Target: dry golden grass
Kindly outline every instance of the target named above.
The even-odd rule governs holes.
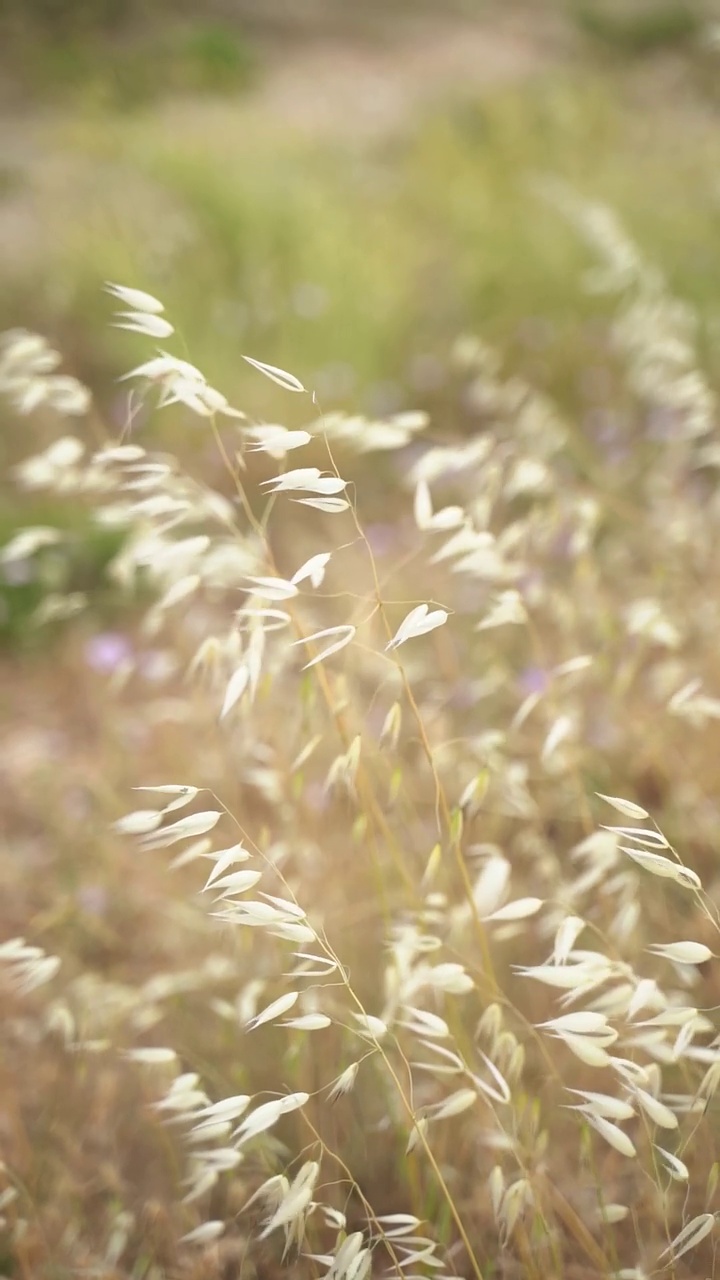
[[[578,431],[474,339],[457,344],[452,379],[473,431],[460,439],[414,415],[374,422],[323,414],[293,374],[253,361],[293,398],[294,435],[246,420],[188,364],[153,352],[173,327],[153,298],[114,287],[122,324],[148,336],[148,362],[132,373],[133,400],[181,403],[218,451],[212,488],[130,431],[106,441],[80,387],[59,377],[45,345],[23,333],[8,336],[0,360],[0,381],[17,413],[76,414],[77,424],[58,423],[57,443],[18,470],[21,489],[52,489],[128,534],[111,572],[129,604],[126,631],[94,636],[81,598],[46,597],[40,620],[78,615],[44,687],[29,670],[12,675],[29,699],[0,756],[9,813],[3,915],[4,945],[3,1267],[7,1275],[166,1277],[294,1274],[356,1280],[370,1276],[621,1277],[713,1275],[717,1179],[716,1094],[720,1079],[716,755],[720,712],[713,577],[718,528],[716,398],[697,356],[693,320],[607,213],[552,192],[598,253],[593,286],[619,295],[610,346],[615,401]],[[30,530],[3,548],[2,564],[29,572],[63,534]],[[365,519],[366,458],[382,463],[383,521]]]

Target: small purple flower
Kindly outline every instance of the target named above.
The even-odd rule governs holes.
[[[545,693],[550,686],[551,678],[548,672],[539,666],[531,666],[524,669],[518,676],[518,685],[520,692],[526,696]]]
[[[119,632],[105,632],[92,637],[87,642],[83,651],[86,664],[92,669],[102,674],[111,674],[116,671],[132,657],[132,646],[128,638]]]

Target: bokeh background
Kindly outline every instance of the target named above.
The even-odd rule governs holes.
[[[592,485],[592,457],[601,457],[620,493],[627,461],[639,476],[651,446],[636,427],[641,414],[610,352],[615,300],[587,289],[591,254],[547,191],[563,189],[608,205],[698,319],[697,343],[710,386],[720,377],[720,14],[715,0],[79,0],[5,0],[0,9],[0,327],[42,332],[63,355],[63,369],[91,387],[96,422],[112,435],[125,421],[127,401],[119,376],[148,356],[148,340],[113,329],[106,280],[136,286],[162,299],[181,339],[178,347],[230,401],[260,419],[300,426],[307,410],[246,366],[244,352],[295,373],[323,407],[381,416],[411,408],[429,411],[435,437],[463,438],[481,430],[483,419],[453,369],[458,339],[474,335],[502,353],[504,377],[518,377],[555,401],[568,428],[569,474]],[[168,890],[165,868],[131,864],[105,832],[141,779],[190,774],[236,781],[217,741],[215,708],[201,737],[189,729],[181,656],[138,629],[141,601],[130,603],[107,571],[120,537],[59,496],[17,490],[14,466],[58,436],[58,419],[42,414],[20,417],[0,405],[0,546],[25,524],[58,527],[71,535],[32,562],[0,565],[0,816],[5,842],[0,920],[3,935],[26,932],[101,989],[108,1008],[125,1010],[159,971],[173,971],[181,993],[184,971],[208,950],[198,917]],[[8,1061],[19,1114],[33,1117],[32,1143],[46,1157],[33,1167],[38,1199],[45,1194],[44,1238],[61,1244],[0,1266],[24,1277],[75,1273],[43,1270],[49,1256],[97,1257],[79,1249],[131,1185],[142,1207],[133,1227],[149,1257],[172,1256],[168,1162],[142,1127],[136,1086],[126,1075],[92,1073],[78,1085],[72,1062],[29,1053]],[[647,741],[641,713],[623,729],[628,792],[653,807],[673,770],[694,772],[709,798],[716,792],[716,768],[701,742],[691,765],[679,738]],[[200,475],[227,488],[209,434],[183,411],[167,410],[137,424],[145,446],[172,449]],[[228,1091],[235,1085],[232,1035],[193,1040],[193,994],[172,1005],[173,1044]],[[382,453],[360,463],[365,517],[379,555],[392,532],[397,477]],[[40,627],[45,597],[86,592],[88,609]],[[23,1129],[10,1102],[0,1114],[0,1131],[23,1157]],[[264,759],[257,757],[252,782],[270,812],[274,803]],[[520,695],[542,691],[543,672],[527,667]],[[361,903],[345,922],[360,940],[369,926]],[[368,1176],[397,1183],[393,1154]],[[83,1122],[101,1137],[81,1150],[75,1137]],[[68,1244],[66,1228],[79,1204],[83,1226]],[[321,839],[323,819],[308,806],[308,829]],[[271,1048],[255,1075],[278,1070]],[[349,891],[338,881],[331,891],[349,911]],[[70,1080],[75,1090],[64,1114],[57,1104]],[[130,663],[134,672],[128,691],[115,698]],[[716,674],[714,639],[703,654]],[[707,830],[717,818],[708,798]]]
[[[446,393],[448,350],[460,333],[475,333],[504,351],[511,368],[554,396],[577,420],[579,437],[597,420],[609,393],[602,370],[603,312],[583,286],[585,259],[576,237],[537,191],[538,178],[565,179],[580,196],[608,202],[712,332],[720,260],[718,150],[719,58],[713,0],[437,0],[354,4],[340,0],[245,0],[165,5],[161,0],[6,0],[0,15],[0,326],[38,329],[62,351],[69,369],[89,384],[110,424],[124,411],[112,383],[144,347],[109,330],[105,279],[136,282],[163,299],[193,360],[233,403],[242,404],[249,377],[239,352],[271,353],[274,364],[299,370],[324,407],[383,414],[410,405],[458,416]],[[25,595],[6,585],[0,588],[0,632],[13,643],[23,639]],[[27,451],[34,427],[2,432],[2,472]],[[3,482],[0,531],[9,534],[18,516],[10,484]],[[253,389],[253,411],[271,416],[279,407]],[[85,547],[101,562],[107,547]],[[168,424],[174,445],[184,427]]]

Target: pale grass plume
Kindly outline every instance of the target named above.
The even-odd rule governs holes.
[[[285,389],[294,392],[304,392],[305,389],[298,379],[292,374],[275,366],[244,355],[243,359],[254,368]]]
[[[596,208],[579,214],[622,298],[611,339],[635,401],[656,410],[649,424],[633,408],[626,431],[643,438],[643,463],[627,486],[598,449],[587,474],[571,464],[562,412],[478,341],[460,345],[455,366],[468,412],[482,414],[482,429],[465,436],[449,421],[426,437],[426,414],[328,414],[306,423],[309,399],[296,398],[291,426],[245,419],[191,362],[158,348],[171,326],[158,299],[122,285],[109,287],[123,325],[149,345],[127,377],[148,416],[176,404],[193,415],[216,464],[193,475],[167,452],[120,437],[93,450],[63,431],[15,473],[21,488],[85,506],[122,543],[109,571],[113,587],[143,615],[133,636],[138,658],[97,752],[116,752],[93,804],[113,804],[107,850],[98,835],[97,863],[112,889],[85,886],[73,905],[89,951],[124,933],[129,901],[145,924],[134,945],[139,976],[83,963],[61,929],[66,903],[47,904],[42,876],[14,870],[33,909],[25,935],[0,944],[0,965],[14,1055],[45,1073],[55,1054],[83,1064],[67,1091],[76,1106],[82,1080],[142,1092],[132,1131],[171,1168],[162,1204],[169,1246],[157,1274],[188,1265],[273,1265],[341,1280],[384,1274],[485,1277],[490,1266],[524,1276],[570,1274],[571,1267],[634,1277],[682,1260],[709,1268],[718,1167],[714,1121],[720,1072],[715,980],[717,918],[710,738],[716,679],[706,638],[716,633],[715,601],[697,587],[720,527],[711,488],[710,383],[692,375],[692,328],[613,221]],[[59,358],[40,338],[17,332],[0,349],[0,384],[15,412],[64,417],[90,399],[58,374]],[[67,538],[39,519],[7,539],[2,570],[32,573],[65,553]],[[368,452],[389,453],[387,520],[367,523],[362,479]],[[108,1256],[139,1248],[119,1205],[102,1241]],[[293,373],[249,357],[251,370],[289,393],[306,390]],[[72,585],[49,592],[53,617],[87,603]],[[139,1204],[127,1177],[117,1183],[137,1216]],[[663,403],[678,431],[666,440]],[[129,779],[141,794],[117,802]]]
[[[449,615],[447,611],[442,609],[431,610],[427,604],[421,604],[409,613],[404,619],[391,641],[387,644],[386,649],[395,649],[409,640],[426,634],[446,623]]]

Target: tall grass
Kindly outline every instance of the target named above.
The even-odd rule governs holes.
[[[326,406],[382,413],[415,402],[449,414],[445,377],[449,334],[477,327],[523,372],[553,394],[567,410],[581,410],[588,401],[586,368],[598,346],[598,315],[578,287],[585,259],[577,245],[533,197],[533,173],[555,172],[585,194],[610,201],[704,318],[712,314],[718,262],[712,124],[701,95],[665,109],[653,90],[651,111],[640,82],[556,72],[523,85],[422,115],[408,135],[367,143],[349,134],[314,143],[283,121],[275,128],[249,104],[216,103],[206,118],[198,106],[122,114],[103,112],[61,116],[39,146],[70,164],[73,177],[57,185],[53,164],[17,176],[34,211],[34,250],[8,262],[0,320],[50,332],[112,413],[106,389],[123,369],[115,345],[108,340],[98,299],[97,278],[142,279],[166,300],[192,358],[229,394],[269,415],[285,412],[281,395],[255,387],[237,353],[243,347],[273,351],[277,363],[301,367]]]
[[[41,339],[17,330],[4,340],[0,379],[17,412],[78,417],[16,472],[22,490],[58,492],[125,536],[112,575],[143,618],[124,649],[106,655],[112,690],[103,695],[70,657],[79,707],[102,696],[102,717],[82,792],[69,806],[62,766],[23,775],[24,817],[53,840],[52,860],[8,869],[18,936],[0,947],[8,1008],[3,1193],[5,1269],[15,1275],[229,1276],[283,1271],[361,1280],[371,1274],[553,1277],[713,1275],[718,1172],[716,1098],[720,1077],[716,753],[718,607],[711,590],[718,533],[716,399],[697,352],[695,319],[608,212],[554,187],[546,192],[597,255],[588,286],[615,298],[612,399],[590,424],[583,459],[572,446],[573,431],[550,398],[504,370],[501,356],[472,337],[457,343],[450,376],[473,426],[464,436],[437,438],[424,413],[367,418],[324,412],[301,369],[286,373],[267,350],[251,352],[247,372],[287,396],[291,429],[244,416],[174,346],[173,322],[153,295],[114,285],[115,325],[143,339],[147,354],[126,376],[126,421],[109,433],[81,384],[57,372],[57,358]],[[143,420],[176,406],[217,454],[222,477],[214,487],[143,442]],[[4,567],[27,565],[64,538],[61,529],[30,527],[3,548]],[[367,522],[359,459],[385,459],[385,512]],[[40,621],[83,612],[82,595],[56,592]]]

